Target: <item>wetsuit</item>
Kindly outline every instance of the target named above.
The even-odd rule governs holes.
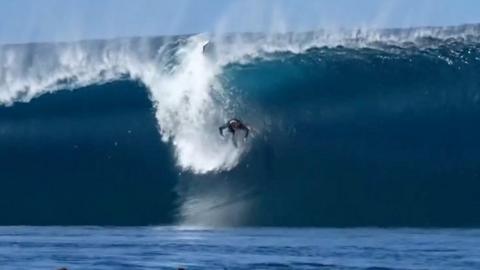
[[[244,138],[246,139],[248,136],[250,131],[249,127],[244,124],[239,120],[234,118],[234,119],[229,120],[225,125],[219,127],[219,131],[222,136],[224,136],[223,134],[223,130],[227,128],[229,132],[232,133],[232,141],[235,147],[237,146],[237,144],[235,138],[235,132],[238,130],[243,130],[245,131],[245,135]]]

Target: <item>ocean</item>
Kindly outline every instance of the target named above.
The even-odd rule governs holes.
[[[480,230],[436,229],[385,229],[363,228],[348,229],[288,228],[235,228],[211,229],[171,227],[0,227],[0,262],[4,270],[18,270],[29,269],[48,270],[61,268],[101,270],[105,269],[176,269],[180,268],[193,270],[206,269],[297,269],[347,270],[432,269],[479,269],[480,265],[478,240],[480,236]]]
[[[209,33],[179,36],[119,38],[108,40],[0,45],[0,269],[53,269],[62,265],[76,269],[141,269],[182,266],[193,269],[478,269],[478,250],[472,242],[479,242],[480,202],[480,25],[395,29],[363,29],[274,34],[251,33],[214,35]],[[220,137],[217,128],[231,118],[239,118],[252,128],[251,136],[235,148],[229,134]]]

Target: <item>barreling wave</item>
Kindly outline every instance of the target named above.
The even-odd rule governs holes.
[[[35,97],[62,89],[70,89],[122,79],[139,81],[148,88],[150,97],[155,108],[160,132],[164,141],[171,140],[176,149],[177,162],[180,167],[200,173],[231,168],[237,163],[240,152],[232,148],[229,144],[211,139],[216,135],[214,126],[223,115],[221,106],[213,104],[213,96],[218,90],[213,80],[218,70],[201,52],[206,40],[200,36],[176,38],[170,41],[161,39],[142,39],[72,43],[64,44],[38,44],[4,47],[0,58],[4,64],[1,71],[0,88],[0,102],[7,105],[15,101],[28,102]]]
[[[99,210],[66,223],[143,224],[178,221],[185,224],[236,225],[306,225],[353,226],[364,225],[421,226],[480,225],[480,219],[475,213],[479,155],[475,150],[480,144],[475,139],[480,132],[476,125],[480,117],[480,97],[480,25],[465,25],[456,27],[377,30],[365,29],[267,35],[260,34],[200,35],[156,38],[140,38],[49,44],[5,45],[0,48],[0,123],[0,142],[4,177],[12,187],[34,178],[50,178],[64,204],[63,192],[69,188],[54,179],[82,179],[90,184],[106,180],[97,195],[111,199],[111,205],[93,195]],[[238,149],[218,135],[218,126],[232,116],[239,116],[255,127],[254,138]],[[101,214],[117,203],[137,214],[130,220],[121,214],[110,220]],[[137,179],[138,191],[129,204],[126,197],[132,180]],[[110,185],[117,180],[117,195],[105,195]],[[90,204],[76,196],[75,208],[82,209]],[[49,161],[59,163],[52,169],[37,165]],[[161,199],[150,193],[152,188],[164,190]],[[3,204],[15,198],[14,194],[5,194]],[[9,223],[22,223],[19,214],[12,214],[16,219]],[[19,172],[24,165],[36,173]],[[153,179],[168,179],[163,187]],[[52,216],[44,223],[61,223]],[[160,134],[161,142],[156,142],[155,128]],[[137,209],[153,208],[143,215]]]

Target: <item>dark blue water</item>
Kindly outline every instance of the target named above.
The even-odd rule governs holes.
[[[373,270],[399,269],[438,269],[480,269],[480,231],[459,229],[435,229],[431,230],[411,229],[318,229],[311,228],[299,229],[252,228],[232,229],[191,229],[179,227],[132,227],[128,228],[106,227],[0,227],[0,269],[11,270],[33,269],[38,270],[50,270],[66,267],[71,270],[84,269],[94,270],[121,269],[176,269],[181,266],[187,269],[330,269],[354,270],[367,269]]]

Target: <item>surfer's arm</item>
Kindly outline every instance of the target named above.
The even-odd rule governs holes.
[[[228,125],[224,125],[219,127],[219,132],[221,136],[225,136],[223,134],[223,130],[228,127],[226,126]]]
[[[250,128],[247,126],[243,126],[244,131],[245,129],[245,134],[244,139],[245,139],[249,136]]]

